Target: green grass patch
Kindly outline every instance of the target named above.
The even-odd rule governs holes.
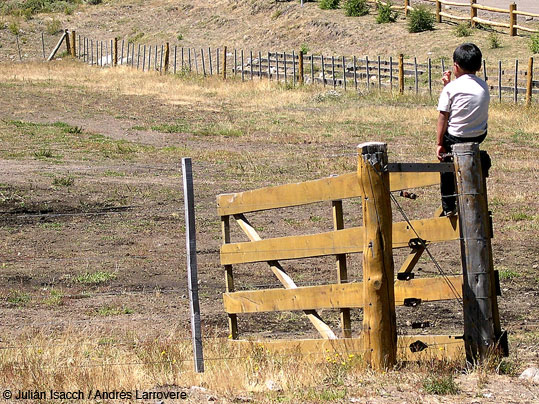
[[[511,280],[522,276],[521,274],[514,270],[507,267],[499,267],[497,268],[500,280]]]
[[[49,306],[60,306],[64,304],[64,293],[60,291],[52,289],[51,291],[50,289],[49,295],[48,297],[44,299],[44,303]]]
[[[64,226],[63,223],[57,222],[46,222],[40,224],[40,227],[44,229],[48,229],[60,231],[63,227]]]
[[[97,285],[116,279],[116,274],[111,272],[103,271],[96,271],[98,272],[88,273],[88,272],[80,275],[75,278],[75,282],[89,285]]]
[[[435,375],[431,375],[423,380],[423,387],[427,393],[431,394],[440,395],[453,395],[458,394],[460,390],[454,379],[453,375],[441,376]]]
[[[107,305],[102,307],[97,310],[97,315],[105,317],[110,316],[114,316],[126,314],[131,314],[135,311],[131,309],[126,307],[116,307]]]
[[[31,297],[28,293],[14,290],[11,290],[7,296],[6,301],[12,305],[14,305],[18,307],[22,307],[26,305],[31,301]]]
[[[184,133],[189,131],[189,125],[186,123],[181,122],[183,123],[169,124],[163,124],[151,126],[152,130],[164,133]]]
[[[75,181],[74,177],[70,175],[66,176],[53,178],[53,183],[51,183],[55,186],[62,187],[69,187],[73,185],[74,185]]]

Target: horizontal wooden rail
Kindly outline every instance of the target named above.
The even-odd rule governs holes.
[[[302,287],[291,289],[273,289],[250,291],[230,292],[223,295],[225,311],[230,314],[283,311],[310,310],[341,308],[358,308],[363,307],[363,283],[359,282]],[[440,277],[416,279],[405,281],[396,281],[394,286],[395,290],[395,304],[402,307],[406,299],[412,298],[427,302],[456,299],[461,297],[462,285],[462,276],[452,276],[444,279]]]
[[[295,183],[257,189],[243,192],[217,195],[218,212],[220,216],[251,212],[302,205],[320,202],[358,197],[361,197],[361,189],[359,185],[357,173],[353,172],[341,175],[299,183]],[[390,186],[392,191],[429,186],[439,184],[440,179],[437,173],[425,173],[421,174],[397,172],[398,173],[390,173]]]
[[[229,341],[233,347],[248,351],[261,347],[275,354],[283,354],[300,355],[306,360],[314,362],[318,361],[325,362],[328,356],[339,354],[346,355],[348,359],[350,354],[361,357],[364,351],[364,343],[362,337],[329,340],[319,339],[289,339],[256,341],[240,340]],[[402,335],[397,337],[398,359],[404,361],[413,361],[437,359],[459,359],[464,357],[464,343],[462,337],[449,335]],[[420,351],[415,352],[414,346],[419,347]]]
[[[251,242],[224,244],[221,248],[220,256],[222,265],[294,259],[351,253],[358,253],[363,251],[363,234],[364,230],[361,226],[322,233],[274,238]],[[420,237],[428,243],[441,242],[459,239],[458,221],[454,218],[441,217],[429,219],[411,221],[413,227]],[[407,247],[410,240],[418,237],[407,222],[395,222],[393,226],[393,248],[400,248]]]
[[[471,7],[482,10],[500,13],[503,13],[510,14],[510,10],[506,9],[503,9],[494,7],[486,6],[479,4],[471,4]]]
[[[448,18],[458,20],[467,20],[471,19],[469,17],[457,16],[449,14],[445,12],[440,12],[439,15]]]
[[[519,25],[514,25],[514,28],[525,31],[530,32],[539,32],[539,30],[538,29],[534,29],[527,27]]]
[[[488,25],[496,26],[499,27],[510,28],[510,24],[506,23],[496,22],[484,19],[478,17],[474,17],[472,20],[477,23]],[[464,18],[467,19],[469,18]]]
[[[440,0],[439,3],[443,5],[466,7],[470,7],[470,3],[463,3],[450,1],[444,0]]]
[[[534,17],[539,17],[539,14],[535,13],[528,12],[524,11],[521,11],[515,10],[513,13],[517,15],[520,15]]]

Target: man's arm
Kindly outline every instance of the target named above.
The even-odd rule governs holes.
[[[437,124],[437,146],[436,153],[437,157],[441,162],[443,159],[442,154],[447,152],[446,151],[443,145],[443,138],[448,126],[449,112],[441,111],[439,113]]]

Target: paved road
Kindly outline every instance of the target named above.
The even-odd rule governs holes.
[[[517,4],[517,10],[526,11],[534,13],[539,13],[539,0],[479,0],[478,3],[488,6],[498,7],[501,8],[508,9],[510,4],[514,2]]]

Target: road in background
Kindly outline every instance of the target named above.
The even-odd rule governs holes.
[[[481,0],[477,2],[486,6],[490,6],[508,9],[509,8],[509,4],[513,3],[513,2],[517,4],[517,10],[525,11],[535,13],[539,13],[539,0]]]

